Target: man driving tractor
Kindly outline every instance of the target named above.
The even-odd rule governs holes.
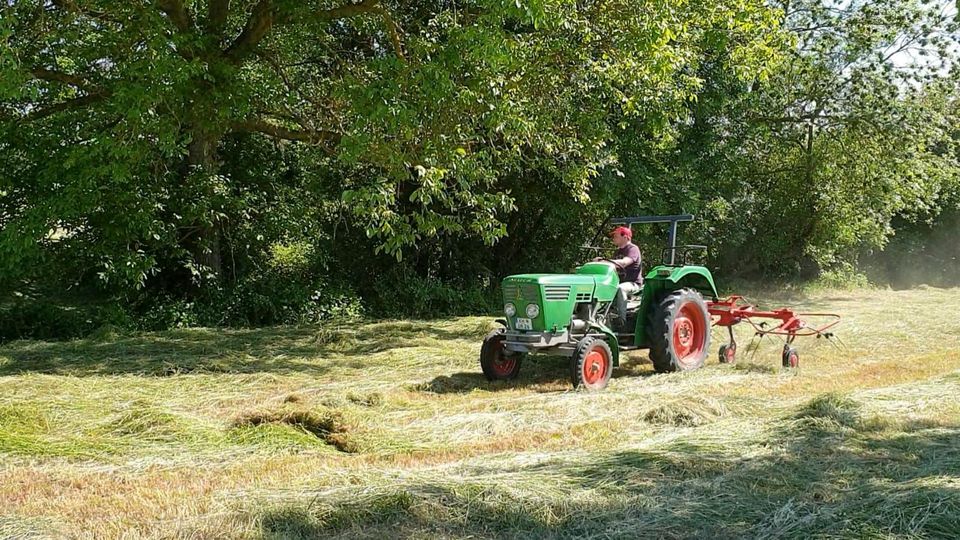
[[[632,241],[632,230],[628,227],[620,226],[613,229],[609,234],[613,243],[617,249],[612,259],[597,258],[593,261],[601,261],[610,263],[616,268],[620,281],[614,301],[616,307],[619,325],[622,326],[626,322],[627,304],[629,296],[642,289],[642,259],[640,250]]]

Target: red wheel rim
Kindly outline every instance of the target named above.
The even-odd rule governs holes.
[[[694,361],[702,355],[706,338],[706,323],[704,315],[695,302],[686,302],[681,307],[674,321],[673,332],[673,346],[678,359],[682,364],[688,361]]]
[[[735,359],[736,349],[732,347],[729,347],[725,349],[725,357],[728,363],[733,363]]]
[[[492,363],[493,370],[498,376],[503,377],[509,376],[515,368],[516,362],[516,358],[514,358],[507,356],[505,346],[501,339],[495,357]]]
[[[792,351],[789,355],[788,358],[788,362],[791,368],[795,368],[797,367],[799,363],[799,359],[797,353]]]
[[[594,348],[587,353],[584,359],[582,369],[582,378],[586,386],[595,386],[603,381],[608,371],[610,361],[603,349],[599,348]]]

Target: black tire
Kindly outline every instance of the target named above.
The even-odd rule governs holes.
[[[722,345],[719,349],[718,356],[719,362],[723,364],[728,363],[732,364],[736,362],[736,357],[737,347],[735,343],[729,343]]]
[[[782,354],[782,366],[785,368],[795,368],[799,367],[799,354],[795,348],[787,344],[784,346]]]
[[[490,381],[515,379],[519,373],[522,361],[526,355],[522,353],[516,353],[508,352],[504,345],[506,331],[503,327],[489,332],[482,342],[480,354],[480,363],[484,376]]]
[[[586,337],[579,342],[571,359],[571,382],[575,389],[582,388],[589,391],[598,391],[606,388],[612,375],[613,363],[612,351],[607,343],[603,339],[592,337]]]
[[[659,302],[652,315],[648,329],[648,333],[651,344],[649,355],[656,371],[660,373],[698,369],[703,366],[710,346],[710,328],[711,320],[704,300],[700,293],[692,289],[680,289],[667,295]]]

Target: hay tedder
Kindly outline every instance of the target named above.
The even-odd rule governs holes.
[[[746,302],[742,296],[719,297],[710,271],[702,266],[687,264],[688,254],[707,249],[699,245],[676,246],[677,223],[692,221],[693,215],[647,216],[611,219],[603,226],[669,223],[668,247],[662,251],[662,263],[647,271],[639,291],[628,299],[626,313],[610,313],[620,280],[613,261],[587,262],[571,274],[525,274],[509,276],[502,281],[505,318],[497,321],[503,326],[485,336],[480,353],[481,370],[489,380],[512,379],[518,375],[522,361],[532,353],[568,356],[572,386],[593,390],[605,389],[622,350],[647,349],[656,372],[684,371],[702,367],[709,352],[712,326],[728,327],[729,341],[719,348],[720,363],[736,362],[737,346],[732,326],[741,323],[749,324],[761,341],[767,336],[783,339],[782,366],[789,368],[799,367],[799,356],[793,344],[796,337],[813,336],[829,339],[835,336],[829,330],[840,321],[839,315],[826,313],[798,313],[786,307],[766,312]],[[583,248],[601,251],[607,248],[587,245]]]

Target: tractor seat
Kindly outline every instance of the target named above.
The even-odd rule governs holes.
[[[628,311],[632,311],[637,309],[641,306],[643,289],[642,285],[635,291],[630,293],[627,298],[627,307]]]

